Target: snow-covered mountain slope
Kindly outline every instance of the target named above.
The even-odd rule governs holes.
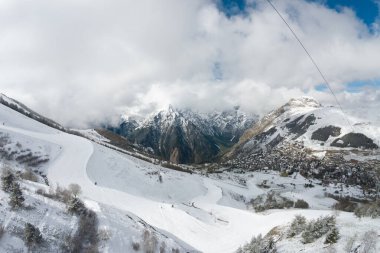
[[[185,247],[189,252],[193,248],[176,239],[167,232],[161,232],[142,221],[139,216],[120,208],[112,203],[118,202],[117,197],[113,199],[114,192],[105,193],[100,188],[96,188],[93,182],[88,179],[86,171],[87,163],[93,152],[93,143],[83,138],[62,132],[44,125],[12,110],[6,106],[0,105],[0,119],[4,122],[0,127],[0,133],[7,135],[9,140],[14,141],[33,150],[39,150],[43,147],[42,152],[49,160],[40,170],[47,175],[47,179],[51,186],[59,185],[65,187],[72,183],[77,183],[82,187],[85,203],[97,213],[99,217],[100,227],[107,228],[113,235],[103,248],[102,252],[122,252],[126,249],[132,250],[132,242],[139,241],[142,233],[147,229],[156,234],[157,247],[161,247],[158,243],[165,242],[169,250],[178,248],[182,252],[186,251],[181,247]],[[56,207],[56,203],[33,193],[37,189],[46,189],[45,185],[41,183],[32,187],[24,186],[24,193],[27,197],[27,205],[39,206],[43,209],[31,210],[11,210],[6,201],[8,195],[1,192],[1,211],[4,215],[0,220],[6,231],[9,231],[4,238],[0,238],[0,245],[5,245],[3,249],[27,252],[26,247],[21,243],[22,233],[19,237],[11,235],[16,231],[20,231],[24,227],[25,223],[29,222],[39,227],[44,237],[59,236],[55,231],[60,230],[63,234],[75,232],[75,222],[68,220],[64,205],[60,204]],[[11,166],[17,170],[24,171],[28,166],[21,163],[16,159],[2,159],[0,164],[7,166]],[[61,242],[56,239],[50,247],[44,248],[39,252],[60,252],[58,247]],[[54,226],[55,222],[50,222],[49,219],[57,220],[66,219],[67,223],[51,230],[44,228],[48,225]],[[43,222],[39,222],[41,214],[52,217]],[[97,195],[96,202],[89,197],[89,193]],[[104,201],[97,201],[98,197]],[[124,198],[119,195],[119,200]],[[130,218],[125,219],[126,215]]]
[[[252,236],[268,233],[273,227],[288,224],[296,214],[302,214],[309,219],[333,213],[329,208],[337,201],[324,196],[325,191],[332,193],[338,189],[353,196],[363,197],[359,187],[340,185],[322,186],[318,180],[309,180],[300,175],[293,177],[282,177],[276,172],[251,172],[244,174],[225,172],[206,176],[201,173],[186,173],[172,170],[146,162],[94,143],[86,139],[50,128],[4,106],[0,106],[0,119],[5,123],[0,125],[0,132],[7,133],[10,139],[16,138],[21,145],[27,147],[27,142],[36,144],[38,150],[39,142],[51,148],[51,152],[44,151],[50,158],[43,169],[50,185],[60,185],[65,187],[73,183],[80,185],[82,190],[81,197],[88,208],[93,210],[99,216],[99,226],[111,232],[108,240],[102,242],[99,248],[101,252],[134,252],[133,243],[140,240],[141,248],[135,252],[144,252],[144,246],[141,241],[141,235],[146,228],[156,234],[156,241],[153,252],[159,252],[163,241],[167,247],[164,252],[198,252],[235,252],[237,248],[250,240]],[[55,225],[51,220],[64,223],[58,228],[72,233],[75,225],[62,206],[57,203],[35,195],[33,190],[44,187],[42,183],[29,185],[22,182],[28,203],[36,203],[41,206],[31,210],[25,209],[11,210],[7,203],[8,194],[1,191],[0,220],[4,225],[6,233],[0,240],[0,245],[12,245],[20,252],[27,252],[21,241],[22,233],[13,233],[12,226],[23,227],[26,221],[40,228],[43,238],[50,238],[53,232],[45,228],[47,224]],[[269,192],[274,191],[290,199],[302,198],[310,202],[310,210],[294,209],[274,210],[258,213],[253,210],[251,200]],[[352,231],[361,235],[365,225],[370,224],[369,229],[380,230],[378,219],[371,223],[369,217],[360,220],[350,213],[342,213],[338,218],[338,225],[343,228],[352,227]],[[343,243],[349,238],[345,232],[338,246],[343,249]],[[324,245],[313,245],[313,250],[322,252]],[[13,161],[17,170],[24,170],[23,165]],[[311,188],[304,188],[310,182],[315,186]],[[38,223],[42,215],[44,222]],[[60,233],[56,233],[56,238],[60,238]],[[46,209],[51,211],[41,212]]]
[[[372,149],[379,149],[380,136],[380,127],[372,124],[363,122],[356,118],[348,116],[348,120],[340,109],[333,107],[324,107],[311,97],[303,97],[298,99],[293,99],[283,106],[267,115],[251,128],[246,131],[230,154],[238,151],[249,151],[270,149],[284,142],[300,142],[307,148],[314,150],[336,150],[341,148]]]
[[[8,97],[5,95],[0,93],[0,104],[4,105],[28,117],[44,124],[45,125],[61,130],[65,130],[65,128],[52,120],[45,117],[32,110],[23,104],[13,99]]]
[[[116,133],[126,137],[132,142],[141,145],[166,160],[177,163],[197,163],[210,161],[237,142],[242,133],[256,121],[256,116],[244,113],[237,106],[234,109],[220,112],[204,113],[195,112],[189,109],[180,110],[170,106],[168,109],[151,115],[144,120],[139,121],[132,117],[122,117],[122,121],[119,127],[110,129]]]

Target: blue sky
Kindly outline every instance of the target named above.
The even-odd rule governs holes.
[[[246,7],[246,1],[244,0],[220,0],[219,3],[219,8],[228,16],[238,15],[239,14],[244,13],[244,11]]]
[[[373,0],[307,0],[310,2],[317,2],[322,3],[330,8],[340,11],[344,7],[351,8],[362,21],[369,26],[374,22],[379,15],[379,1]],[[247,6],[247,0],[220,0],[219,5],[222,10],[229,16],[243,13]]]
[[[353,93],[354,92],[359,92],[361,89],[366,88],[371,88],[380,89],[380,79],[376,79],[378,80],[362,80],[351,82],[347,84],[346,85],[346,90]]]
[[[365,23],[369,26],[374,22],[379,15],[379,11],[378,4],[375,0],[327,0],[325,1],[324,1],[326,5],[339,11],[343,7],[348,7],[354,10],[357,16]]]
[[[376,89],[380,89],[380,79],[377,79],[373,80],[359,80],[347,83],[346,86],[346,91],[347,91],[351,93],[355,93],[359,92],[363,89],[368,88]],[[328,92],[328,88],[325,84],[321,84],[314,87],[318,91],[324,91]]]

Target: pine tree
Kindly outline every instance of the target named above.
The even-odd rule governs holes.
[[[11,170],[9,169],[4,169],[1,176],[2,188],[3,191],[6,192],[11,192],[11,190],[14,180],[15,182],[15,177]]]
[[[9,204],[13,209],[17,208],[22,207],[23,203],[25,199],[23,196],[22,192],[20,188],[20,186],[17,182],[13,182],[13,184],[11,188],[11,190]]]
[[[268,237],[270,238],[265,240],[265,245],[263,249],[262,248],[262,252],[275,253],[277,252],[277,249],[276,244],[273,238],[274,237]]]
[[[305,244],[313,242],[324,235],[330,231],[335,227],[336,223],[336,221],[335,216],[324,216],[326,217],[321,217],[316,220],[313,220],[309,222],[305,228],[304,232],[302,234],[302,242]]]
[[[307,223],[305,217],[301,215],[296,215],[291,224],[289,229],[287,233],[287,237],[290,238],[295,236],[299,234],[304,231],[305,228]]]
[[[339,239],[340,237],[338,229],[335,226],[327,236],[325,242],[325,244],[332,244],[336,243]]]
[[[276,244],[272,237],[267,238],[262,236],[260,233],[257,237],[253,237],[250,242],[242,247],[241,247],[235,252],[240,253],[276,253],[277,251]]]
[[[36,245],[41,243],[43,239],[39,229],[31,224],[29,223],[28,223],[25,225],[24,234],[25,243],[26,243],[28,247]]]

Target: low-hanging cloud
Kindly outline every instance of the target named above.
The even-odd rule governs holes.
[[[113,119],[123,112],[144,113],[172,104],[181,107],[193,107],[198,110],[222,109],[239,103],[243,109],[257,113],[264,113],[294,97],[304,95],[312,95],[327,103],[334,103],[330,94],[314,90],[315,86],[323,82],[308,58],[289,32],[282,21],[265,1],[255,1],[254,7],[248,7],[244,14],[228,17],[218,9],[216,1],[210,0],[195,0],[189,1],[167,0],[160,1],[142,0],[76,0],[54,1],[41,0],[29,1],[2,0],[0,5],[0,88],[2,92],[29,105],[34,109],[66,125],[77,127],[85,127]],[[380,75],[380,40],[378,26],[375,22],[370,29],[357,18],[351,9],[343,9],[339,12],[327,8],[321,4],[298,0],[273,1],[303,41],[333,86],[344,105],[359,104],[368,99],[379,105],[379,95],[374,97],[373,92],[346,93],[344,84],[351,81],[378,79]]]

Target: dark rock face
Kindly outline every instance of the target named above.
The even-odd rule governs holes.
[[[137,121],[133,120],[129,120],[129,121],[122,122],[119,127],[115,129],[115,133],[116,133],[123,136],[128,137],[129,137],[133,134],[134,130],[138,127],[138,125]]]
[[[257,135],[251,141],[254,146],[253,145],[253,150],[257,150],[261,148],[263,143],[266,143],[265,146],[266,149],[270,149],[278,145],[285,138],[278,134],[275,136],[277,137],[272,138],[272,140],[268,142],[268,141],[273,135],[277,133],[277,129],[276,127],[273,127],[269,129],[268,130]]]
[[[138,128],[131,137],[133,141],[142,145],[143,146],[152,148],[156,154],[164,159],[174,163],[198,163],[207,161],[218,154],[219,150],[213,141],[196,128],[194,124],[188,124],[184,129],[177,119],[172,125],[165,129],[161,129],[158,127],[148,127]]]
[[[254,140],[258,142],[259,143],[264,141],[274,134],[277,130],[276,127],[273,127],[268,130],[262,133],[261,133],[254,137]]]
[[[313,140],[323,141],[323,142],[327,141],[330,136],[335,137],[339,136],[341,133],[341,128],[339,127],[333,126],[331,125],[326,127],[320,128],[313,132],[311,138]]]
[[[140,123],[130,118],[126,119],[117,127],[108,127],[108,130],[127,138],[130,143],[134,143],[140,147],[147,148],[151,152],[165,160],[175,163],[195,163],[210,162],[225,150],[235,144],[246,129],[252,126],[256,118],[249,116],[236,109],[219,113],[205,114],[199,114],[190,110],[178,110],[170,106],[169,109],[160,112],[147,118]]]
[[[358,148],[373,149],[377,149],[378,147],[373,141],[373,140],[369,138],[365,135],[361,133],[348,133],[342,137],[335,139],[331,145],[332,146],[345,148],[346,147]]]
[[[295,134],[294,138],[292,139],[296,139],[307,132],[308,128],[312,125],[313,125],[316,119],[317,118],[313,115],[315,114],[310,114],[302,121],[301,121],[304,117],[306,115],[303,115],[290,122],[285,125],[289,130],[290,133]]]
[[[284,142],[291,140],[295,140],[299,137],[306,133],[311,125],[315,124],[316,118],[314,114],[305,115],[305,114],[292,119],[287,118],[277,125],[272,127],[265,131],[262,130],[260,131],[248,141],[239,147],[236,147],[234,151],[236,153],[243,152],[245,153],[256,152],[260,150],[269,150],[274,148]],[[286,131],[278,131],[281,129]]]
[[[275,147],[281,143],[284,139],[284,137],[282,137],[279,133],[272,141],[267,144],[267,148],[271,148],[270,149]]]

